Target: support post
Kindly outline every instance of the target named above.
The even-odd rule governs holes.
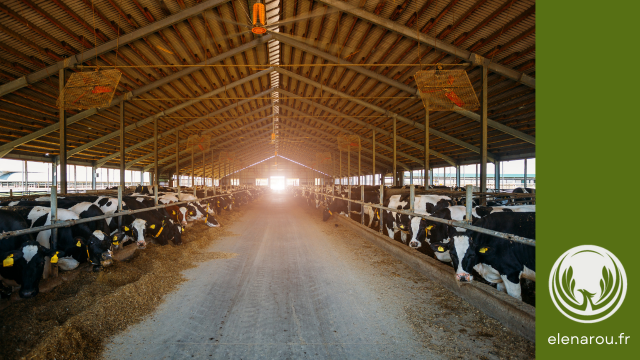
[[[527,160],[525,157],[524,162],[524,166],[523,183],[523,188],[526,188],[527,186]]]
[[[383,210],[381,209],[377,209],[376,214],[378,214],[379,218],[379,232],[384,235],[383,228],[384,230],[383,219]],[[379,193],[380,193],[379,201],[379,205],[382,206],[384,205],[384,182],[382,177],[380,184],[380,189]]]
[[[397,129],[396,118],[394,115],[393,120],[393,178],[393,186],[397,186],[397,133]]]
[[[67,193],[67,129],[66,112],[64,108],[64,90],[67,74],[67,69],[59,69],[59,85],[60,103],[61,105],[59,109],[59,150],[60,172],[59,177],[60,187],[60,191],[63,195]]]
[[[51,195],[50,202],[51,206],[50,211],[51,224],[55,224],[58,220],[57,213],[57,187],[52,185],[51,190]],[[59,228],[55,228],[51,230],[51,240],[50,247],[52,249],[57,249],[58,229]],[[57,277],[58,273],[58,268],[57,264],[53,265],[49,263],[51,266],[51,277]]]
[[[154,180],[155,178],[154,187],[154,202],[156,207],[158,204],[158,199],[157,192],[159,180],[158,167],[158,119],[156,116],[154,119]]]
[[[340,179],[339,182],[340,186],[342,186],[342,179],[343,181],[342,172],[342,152],[340,149],[340,154],[339,165],[340,163],[339,172]],[[340,190],[341,191],[342,191],[341,187]]]
[[[455,167],[456,171],[456,185],[458,188],[461,187],[461,178],[460,169],[460,165],[458,165]]]
[[[360,188],[360,201],[363,202],[364,202],[364,186],[361,185]],[[361,224],[364,225],[364,205],[361,205]]]
[[[122,190],[120,191],[124,191],[125,183],[125,133],[126,133],[125,128],[125,113],[126,101],[122,100],[120,107],[120,165],[119,169],[120,173],[120,181],[119,185]]]
[[[123,189],[124,191],[123,186],[118,186],[118,212],[122,213],[122,205]],[[122,217],[120,214],[118,217],[118,228],[121,229],[123,224],[122,223]]]
[[[351,215],[351,188],[350,169],[351,171],[350,164],[351,157],[350,154],[350,145],[347,149],[347,153],[348,157],[347,162],[347,173],[348,193],[348,216],[350,219]]]
[[[430,167],[429,162],[429,149],[430,145],[429,130],[430,123],[429,104],[427,100],[425,110],[425,130],[424,134],[425,138],[424,151],[424,177],[423,181],[424,183],[425,189],[428,189],[429,181],[429,171]]]
[[[488,146],[487,142],[488,128],[488,71],[487,66],[483,66],[482,70],[481,115],[481,148],[480,181],[481,192],[486,194],[487,186],[487,156]],[[482,196],[480,200],[480,205],[486,205],[486,197]]]
[[[410,206],[410,210],[408,211],[415,212],[415,185],[411,184],[410,187],[410,200],[409,204]]]
[[[91,177],[92,184],[91,186],[92,190],[96,190],[97,188],[97,170],[96,165],[97,161],[94,160],[93,162],[92,160]]]
[[[471,185],[466,185],[466,195],[465,199],[466,211],[466,221],[471,225],[473,221],[472,214],[473,192],[473,186]]]
[[[178,185],[177,188],[178,197],[180,200],[181,187],[180,189],[181,182],[180,182],[179,161],[179,130],[176,130],[176,176]]]
[[[193,190],[195,197],[195,187],[194,168],[194,149],[192,145],[191,150],[191,186]]]
[[[375,134],[375,130],[372,130],[372,181],[373,181],[372,185],[375,185],[375,181],[376,169],[375,170],[376,162],[376,147]]]
[[[501,164],[500,161],[496,161],[494,164],[495,172],[494,177],[495,187],[494,185],[495,190],[499,190],[501,188],[500,185],[501,176],[500,172],[501,168]]]

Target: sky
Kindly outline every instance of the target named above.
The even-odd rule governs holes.
[[[502,162],[502,174],[523,174],[524,168],[524,160],[515,160],[511,161]],[[23,161],[6,159],[0,159],[0,171],[9,171],[22,172],[23,168]],[[51,168],[50,163],[28,161],[28,173],[49,173]],[[91,181],[91,168],[78,165],[76,169],[78,181]],[[139,181],[139,171],[126,171],[126,181]],[[461,174],[474,174],[476,166],[474,165],[461,166]],[[535,174],[535,158],[533,159],[528,159],[528,166],[527,173],[531,175]],[[119,177],[119,170],[110,169],[109,174],[110,181],[118,181]],[[494,174],[494,164],[488,163],[487,174]],[[106,176],[106,169],[100,169],[98,177],[104,179]],[[456,172],[452,166],[446,169],[447,174]],[[435,174],[442,174],[442,168],[433,170]],[[70,180],[73,180],[73,169],[68,174]],[[145,181],[148,181],[148,173],[145,173]],[[133,175],[133,180],[130,179]]]

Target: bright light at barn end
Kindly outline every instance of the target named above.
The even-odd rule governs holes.
[[[284,176],[271,176],[270,179],[270,188],[273,190],[280,190],[280,191],[285,189],[285,180]]]

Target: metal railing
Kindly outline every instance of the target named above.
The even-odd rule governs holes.
[[[364,206],[368,206],[379,209],[415,217],[419,217],[424,219],[457,227],[461,227],[470,230],[512,241],[531,246],[535,246],[535,240],[523,237],[517,235],[490,230],[475,226],[466,221],[448,220],[439,218],[424,214],[415,213],[413,206],[415,203],[415,187],[411,184],[410,191],[410,210],[402,210],[389,208],[380,204],[368,203],[361,201],[349,199],[316,191],[310,191],[310,192],[324,196],[341,199],[362,205],[361,210],[361,214],[363,214]],[[466,204],[467,219],[472,219],[472,202],[467,200]],[[468,185],[466,194],[468,199],[473,197],[471,185]],[[381,232],[383,227],[383,218],[380,216],[380,226]],[[383,198],[383,192],[380,195],[381,202]],[[350,216],[350,206],[349,208],[349,218]],[[360,218],[362,223],[363,216]],[[525,195],[532,195],[530,194],[522,194]]]
[[[118,218],[127,215],[164,208],[177,205],[188,204],[189,202],[205,200],[244,192],[250,189],[241,190],[230,193],[210,196],[193,200],[181,201],[168,204],[158,205],[142,209],[134,210],[128,210],[111,214],[106,214],[89,218],[58,221],[53,224],[26,229],[4,232],[0,234],[0,240],[4,238],[39,232],[46,230],[51,230],[64,227],[68,227],[83,223],[110,218]],[[123,196],[119,196],[119,200],[120,202]],[[52,213],[54,210],[55,206],[52,206]]]

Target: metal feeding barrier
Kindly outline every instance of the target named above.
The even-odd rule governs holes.
[[[414,75],[419,92],[424,104],[425,108],[431,111],[452,111],[457,107],[469,110],[475,110],[479,108],[480,104],[476,94],[465,70],[447,70],[437,69],[435,70],[425,70],[419,71]]]
[[[190,202],[204,200],[228,195],[230,194],[224,194],[222,195],[215,195],[194,200],[182,201],[135,210],[127,210],[112,214],[107,214],[88,218],[73,220],[56,221],[55,223],[49,225],[20,230],[11,231],[0,233],[0,240],[8,237],[34,233],[46,230],[51,230],[60,228],[73,226],[77,224],[110,218],[120,218],[125,215],[129,215],[163,208],[176,205],[188,204]],[[52,219],[54,214],[57,209],[57,204],[52,203],[51,209]],[[122,195],[119,188],[118,194],[119,208],[121,208]],[[233,194],[244,192],[249,190],[242,190],[230,193]],[[57,196],[53,196],[51,197],[57,200]],[[54,241],[52,241],[52,246],[53,248]]]
[[[470,222],[464,221],[448,220],[430,216],[430,215],[414,213],[415,195],[415,185],[410,185],[410,210],[394,209],[382,205],[383,193],[383,185],[381,185],[380,204],[366,203],[362,201],[348,199],[341,196],[330,195],[322,192],[312,191],[313,193],[333,198],[338,198],[362,205],[361,208],[361,214],[363,213],[364,206],[368,206],[379,209],[415,217],[419,217],[428,220],[452,226],[464,228],[473,231],[512,241],[534,247],[536,243],[535,239],[531,239],[512,234],[495,231],[486,229],[472,225]],[[467,219],[472,219],[472,201],[466,201],[466,213]],[[466,199],[473,198],[472,186],[467,184],[466,191]],[[380,229],[383,230],[383,218],[381,215],[380,220]],[[361,216],[361,223],[363,217]]]
[[[71,74],[64,88],[57,101],[57,107],[69,110],[84,110],[94,108],[107,107],[111,102],[114,95],[122,74],[119,70],[115,69],[87,72],[78,72]]]

